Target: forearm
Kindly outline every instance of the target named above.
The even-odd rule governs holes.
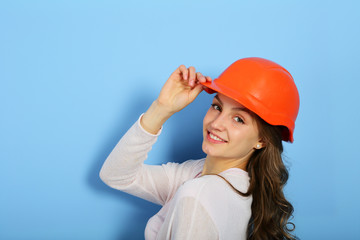
[[[132,181],[137,171],[140,169],[141,165],[147,157],[147,153],[151,150],[152,145],[156,142],[157,137],[142,131],[139,125],[139,122],[136,122],[127,132],[120,140],[116,146],[112,151],[104,163],[102,168],[100,174],[101,179],[110,186],[119,189],[121,189],[120,185],[126,185]]]
[[[118,189],[152,202],[162,205],[173,195],[178,187],[186,180],[194,177],[197,173],[201,171],[203,163],[199,161],[187,161],[181,164],[169,162],[160,166],[154,165],[148,165],[144,164],[148,154],[160,133],[156,134],[151,134],[142,128],[138,120],[126,133],[117,144],[105,161],[100,172],[100,178],[108,185],[113,188]]]

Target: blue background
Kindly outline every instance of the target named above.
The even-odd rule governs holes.
[[[286,67],[293,75],[301,95],[301,106],[296,125],[294,144],[285,144],[286,161],[290,169],[290,179],[285,190],[288,198],[295,207],[296,234],[303,239],[360,239],[359,203],[360,193],[359,132],[359,82],[360,4],[356,1],[279,1],[194,1],[19,1],[0,1],[0,82],[0,239],[142,239],[147,219],[160,210],[158,206],[109,188],[99,180],[98,174],[102,164],[119,139],[156,97],[167,78],[181,64],[192,66],[206,75],[216,77],[231,63],[240,58],[254,56],[268,58]],[[201,149],[201,133],[202,119],[213,97],[203,92],[193,104],[169,120],[149,157],[149,164],[203,157]]]

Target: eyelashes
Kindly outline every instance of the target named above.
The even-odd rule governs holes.
[[[217,104],[213,104],[215,103],[211,104],[211,105],[213,109],[221,111],[221,107]]]
[[[240,123],[244,123],[244,122],[240,117],[237,116],[233,118],[238,120],[234,120]]]
[[[217,104],[213,103],[212,105],[211,103],[211,107],[215,110],[220,111],[218,112],[222,112],[222,108]],[[234,121],[236,121],[236,122],[244,124],[245,123],[243,119],[241,117],[237,116],[233,117]]]

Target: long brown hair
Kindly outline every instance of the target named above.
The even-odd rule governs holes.
[[[287,169],[283,162],[282,155],[283,150],[282,139],[282,133],[286,131],[285,127],[270,125],[259,117],[255,117],[259,131],[259,135],[265,146],[253,153],[247,165],[247,169],[250,179],[250,185],[246,195],[252,194],[253,199],[252,206],[252,215],[248,227],[248,240],[285,239],[298,239],[290,233],[295,229],[295,225],[288,220],[292,217],[294,209],[290,202],[286,200],[283,192],[283,188],[288,180],[289,174]]]

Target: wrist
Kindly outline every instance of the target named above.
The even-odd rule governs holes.
[[[173,113],[170,111],[164,106],[160,104],[159,104],[157,100],[155,100],[146,112],[145,112],[140,121],[141,126],[147,131],[152,134],[157,134],[158,132],[161,128],[164,123],[171,117]]]
[[[175,111],[171,108],[165,104],[161,103],[157,98],[152,104],[150,108],[152,108],[152,110],[158,114],[159,114],[160,117],[167,118],[167,119],[173,115],[173,114],[177,112]]]

